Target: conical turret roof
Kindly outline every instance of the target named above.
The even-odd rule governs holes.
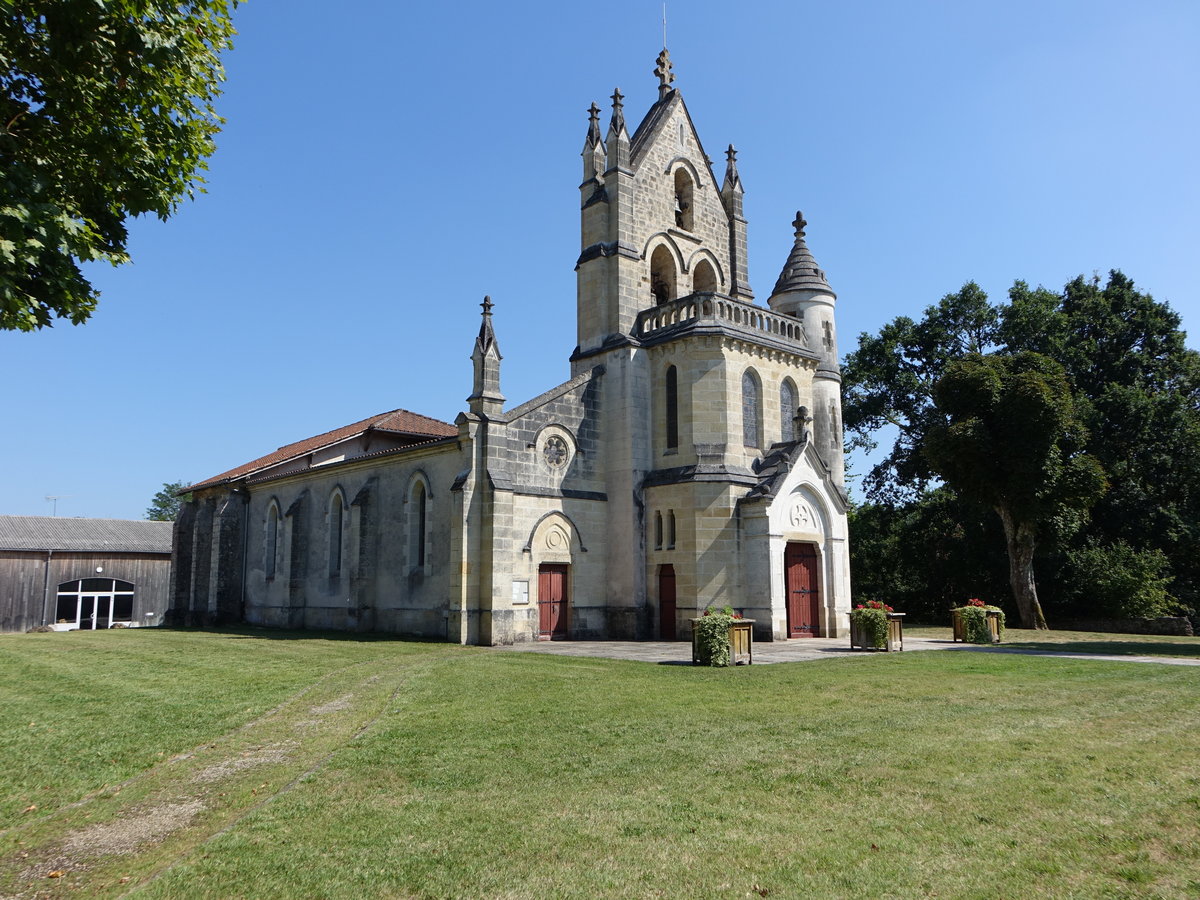
[[[793,225],[795,229],[795,243],[773,290],[775,295],[792,291],[818,291],[835,294],[827,280],[824,272],[818,265],[806,243],[804,230],[807,224],[801,212],[798,212]]]

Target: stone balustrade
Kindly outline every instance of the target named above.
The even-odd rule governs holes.
[[[768,335],[775,340],[794,344],[801,349],[809,348],[802,321],[790,315],[779,314],[755,305],[713,292],[696,292],[662,305],[645,310],[638,315],[634,330],[634,337],[645,339],[682,325],[708,325],[730,327],[743,331]]]

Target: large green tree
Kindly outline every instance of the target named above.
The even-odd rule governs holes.
[[[948,364],[932,393],[940,419],[926,433],[923,450],[933,469],[955,490],[994,509],[1003,524],[1009,561],[1010,584],[1023,626],[1043,629],[1048,626],[1037,595],[1033,561],[1039,534],[1061,522],[1077,522],[1106,489],[1104,474],[1096,460],[1083,451],[1087,436],[1062,365],[1038,353],[1026,352],[1010,355],[969,354]]]
[[[0,0],[0,328],[30,331],[51,325],[54,316],[82,324],[96,308],[98,294],[80,269],[80,262],[103,260],[115,265],[127,261],[127,218],[149,213],[165,220],[198,188],[221,121],[213,106],[223,74],[219,53],[229,47],[234,33],[229,15],[236,0],[44,0],[36,4]]]
[[[1200,609],[1200,482],[1200,355],[1188,348],[1179,316],[1166,304],[1137,289],[1131,279],[1116,270],[1106,279],[1076,277],[1060,293],[1016,282],[1006,302],[993,306],[973,283],[928,309],[920,322],[900,317],[873,336],[864,334],[844,365],[846,426],[854,445],[870,447],[877,440],[891,440],[890,450],[863,481],[869,502],[897,508],[897,514],[860,517],[861,525],[873,528],[870,540],[879,542],[878,527],[895,529],[891,544],[916,546],[928,539],[921,523],[939,520],[923,510],[935,502],[927,487],[937,482],[924,448],[929,430],[942,419],[932,389],[951,361],[973,351],[1011,355],[1030,350],[1061,362],[1070,383],[1075,410],[1088,435],[1083,449],[1102,465],[1111,487],[1087,515],[1058,519],[1039,537],[1038,552],[1055,607],[1074,616],[1164,614],[1178,604]],[[946,569],[903,563],[910,580],[924,580],[928,596],[940,596],[948,585]],[[938,500],[939,517],[950,507]]]
[[[888,502],[914,501],[935,477],[921,449],[928,430],[939,418],[933,402],[933,388],[948,363],[969,353],[982,353],[993,346],[1000,318],[984,292],[975,283],[968,283],[957,293],[945,295],[938,304],[928,307],[920,322],[901,316],[884,326],[878,335],[860,334],[858,349],[849,355],[843,367],[844,390],[843,414],[851,448],[874,450],[881,436],[892,439],[891,449],[864,477],[864,487],[870,499]]]

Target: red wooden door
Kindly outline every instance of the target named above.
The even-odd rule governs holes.
[[[787,543],[785,558],[788,634],[789,638],[818,636],[820,619],[820,596],[818,574],[818,560],[816,548],[812,543]]]
[[[673,565],[661,565],[659,578],[660,641],[673,641],[677,639],[676,628],[676,586]]]
[[[561,640],[567,638],[567,565],[542,564],[539,569],[538,592],[539,616],[539,640]]]

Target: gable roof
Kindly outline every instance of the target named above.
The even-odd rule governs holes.
[[[655,102],[649,109],[630,139],[630,158],[633,169],[637,170],[641,164],[642,158],[666,124],[670,116],[670,111],[677,101],[699,150],[703,167],[712,183],[719,191],[720,187],[713,171],[711,161],[703,146],[701,139],[681,94],[677,88]]]
[[[18,516],[0,516],[0,550],[34,550],[170,553],[173,523],[155,521]]]
[[[283,446],[269,454],[190,486],[179,493],[187,493],[201,488],[213,486],[249,476],[332,445],[373,431],[413,439],[407,442],[412,445],[457,435],[458,429],[454,425],[402,409],[397,409],[368,418],[316,436]]]

